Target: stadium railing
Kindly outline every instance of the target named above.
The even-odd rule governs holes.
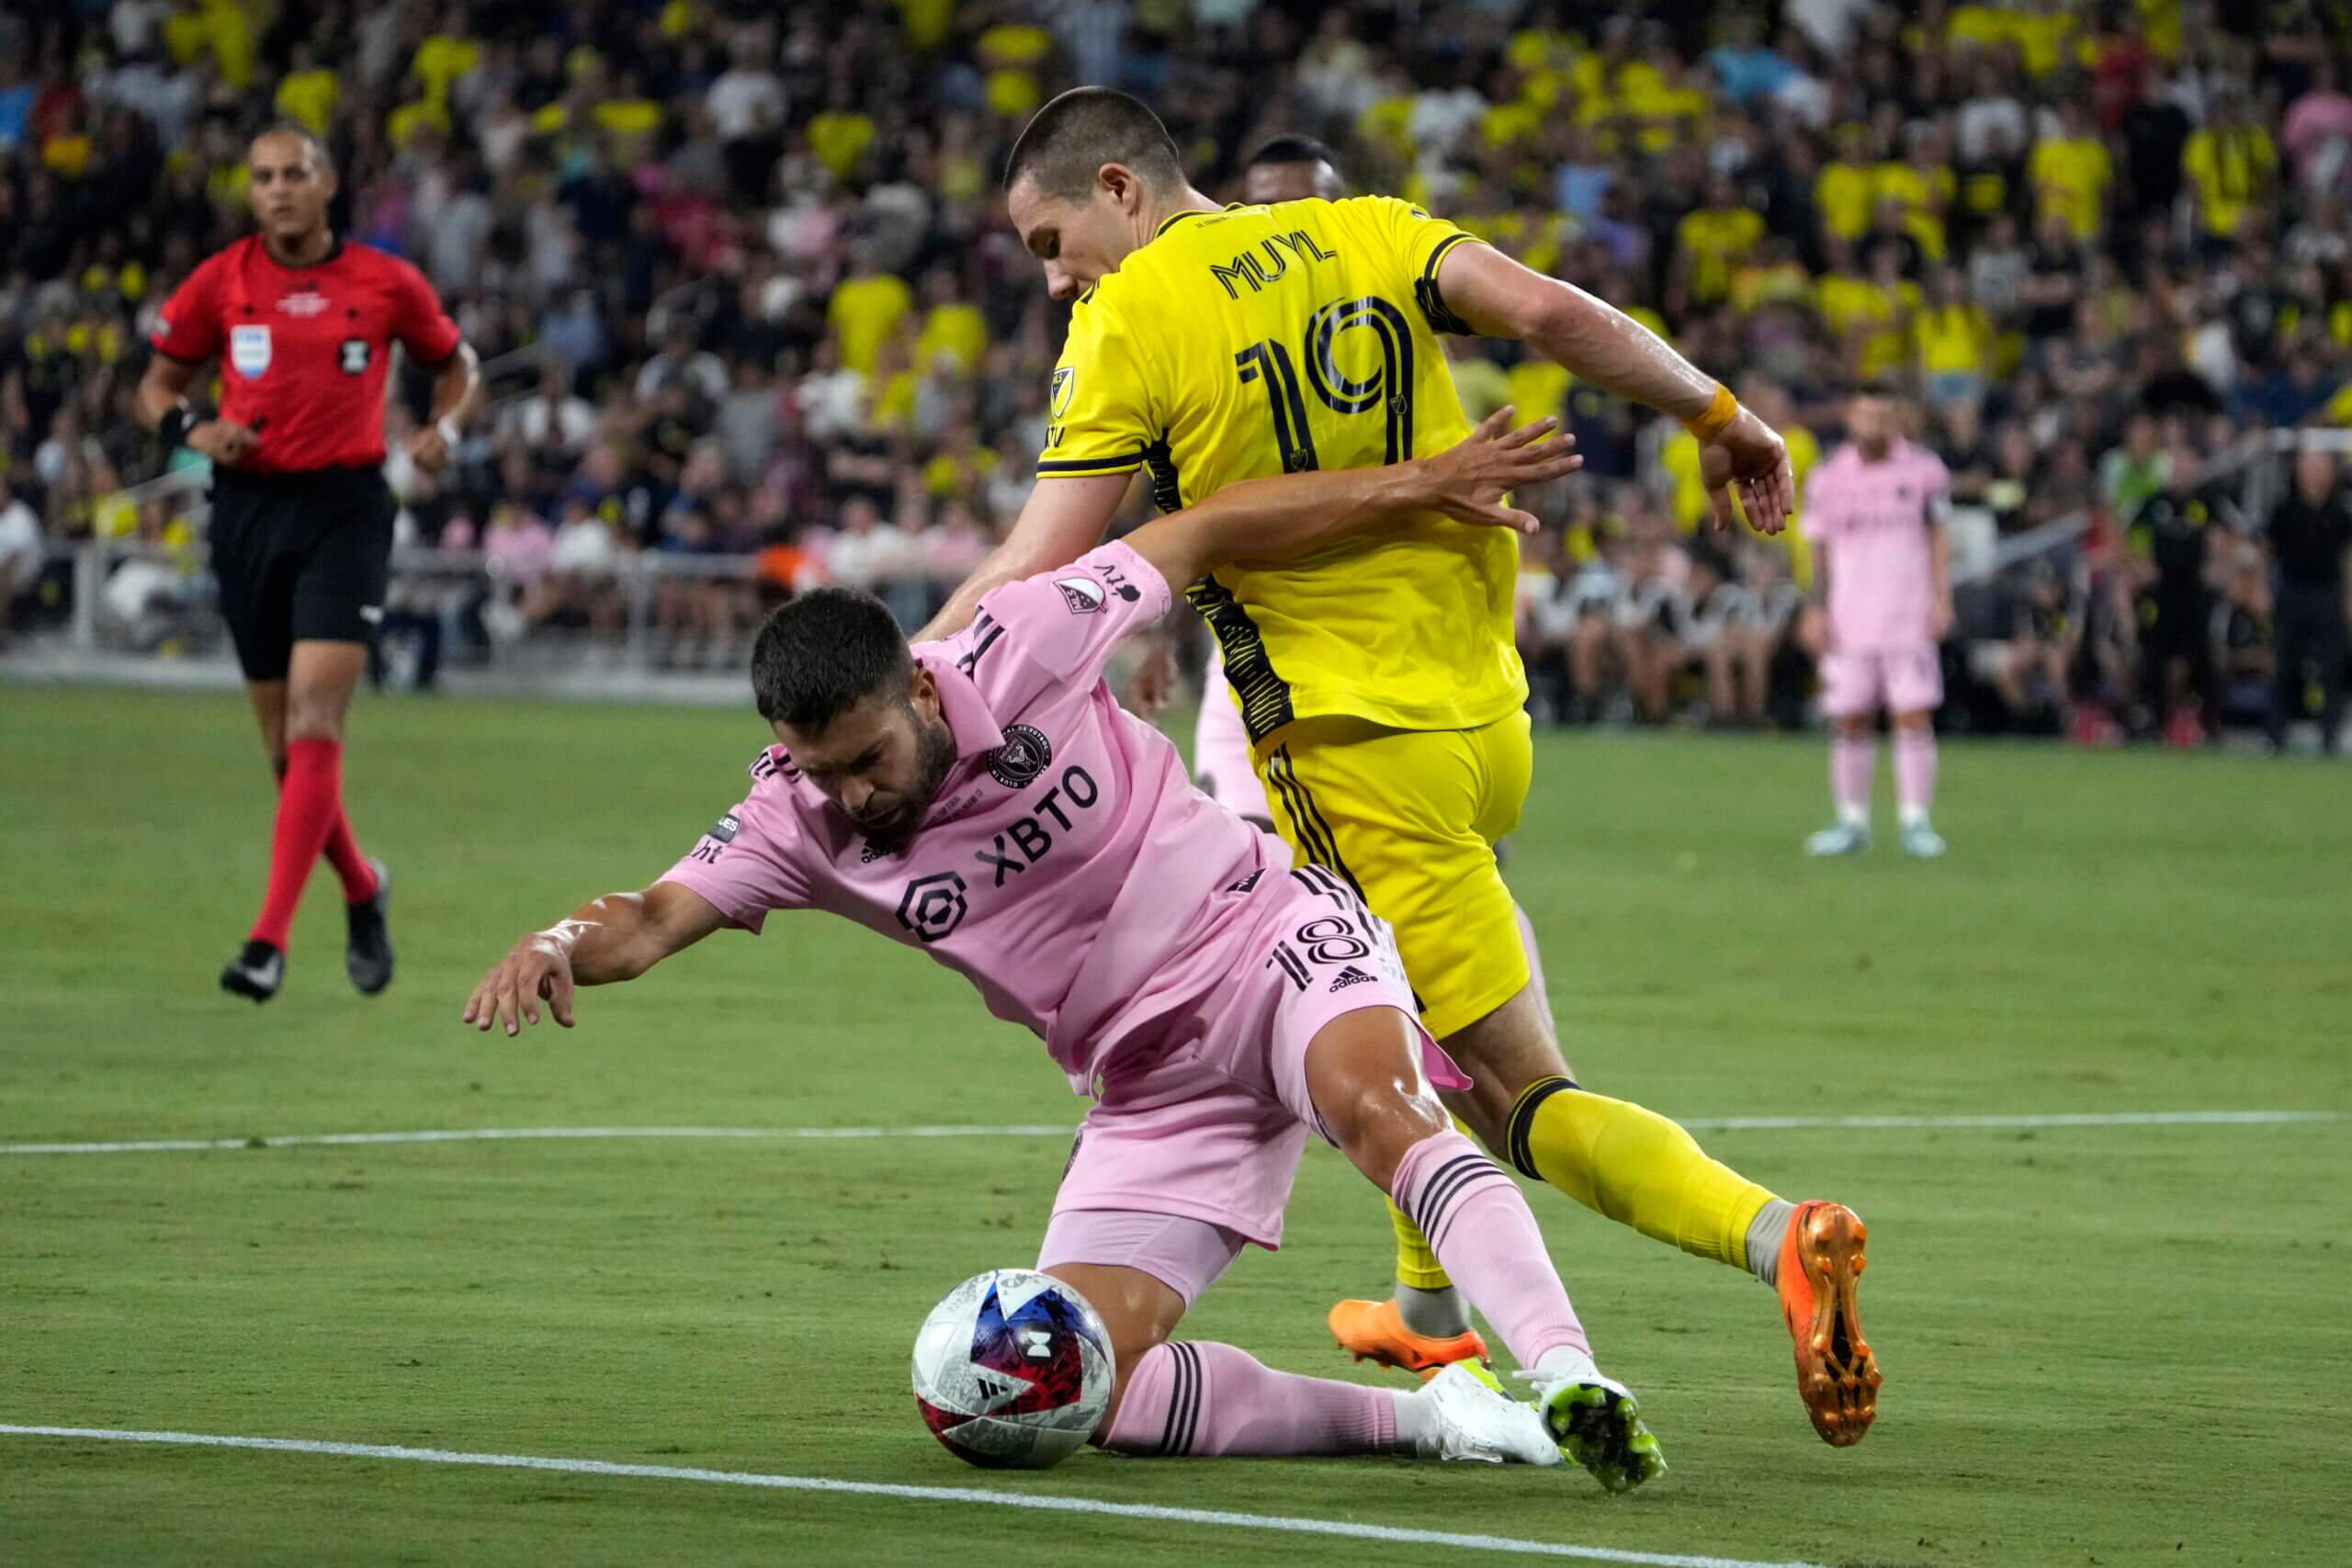
[[[0,673],[31,672],[51,678],[139,681],[142,664],[178,663],[177,681],[209,675],[225,684],[235,679],[200,558],[206,470],[181,468],[118,493],[112,511],[125,501],[142,517],[155,502],[183,502],[173,514],[196,525],[200,543],[193,553],[128,536],[50,545],[52,572],[62,572],[71,605],[62,637],[31,639],[0,660]],[[648,550],[619,555],[595,579],[608,581],[622,597],[616,637],[544,629],[523,637],[483,635],[482,606],[507,596],[507,583],[491,557],[481,551],[402,547],[393,555],[394,602],[409,618],[440,618],[453,669],[491,669],[524,687],[544,682],[589,692],[602,674],[659,675],[666,666],[655,623],[663,581],[756,582],[757,557],[683,556]],[[2287,465],[2275,459],[2306,446],[2352,455],[2352,430],[2305,427],[2254,433],[2214,458],[2205,470],[2208,482],[2236,483],[2244,519],[2261,520],[2285,490]],[[1956,543],[1953,579],[1957,588],[1992,592],[2033,560],[2073,564],[2096,524],[2091,512],[2079,511],[2018,535]],[[110,610],[107,588],[117,571],[134,559],[169,567],[179,586],[168,636],[130,625]],[[727,671],[728,690],[738,684],[739,648],[704,649],[698,663]],[[537,362],[528,350],[492,363],[505,376]],[[870,585],[884,592],[899,583],[935,592],[940,586],[910,577]]]

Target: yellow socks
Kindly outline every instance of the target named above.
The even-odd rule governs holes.
[[[1566,1077],[1544,1077],[1522,1090],[1510,1118],[1505,1155],[1519,1172],[1547,1182],[1593,1211],[1693,1255],[1751,1271],[1747,1233],[1768,1206],[1778,1201],[1773,1194],[1706,1155],[1681,1126],[1641,1106],[1587,1092]],[[1396,1279],[1402,1284],[1421,1291],[1444,1291],[1452,1283],[1414,1222],[1392,1202],[1388,1207],[1397,1243]],[[1771,1282],[1771,1258],[1758,1276]]]
[[[1452,1290],[1452,1282],[1425,1237],[1410,1217],[1390,1201],[1388,1209],[1397,1245],[1396,1280],[1410,1289],[1426,1292],[1443,1292]],[[1466,1136],[1476,1137],[1459,1117],[1453,1117],[1453,1129]]]
[[[1440,1265],[1433,1250],[1414,1222],[1392,1201],[1387,1204],[1397,1244],[1396,1279],[1403,1285],[1420,1291],[1442,1291],[1451,1288],[1450,1278]]]
[[[1545,1077],[1532,1083],[1520,1096],[1509,1122],[1506,1155],[1517,1170],[1549,1183],[1590,1209],[1693,1255],[1747,1269],[1747,1230],[1774,1195],[1704,1154],[1684,1128],[1643,1107],[1587,1092],[1566,1077]]]

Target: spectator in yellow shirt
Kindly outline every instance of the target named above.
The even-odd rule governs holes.
[[[1964,277],[1952,268],[1939,268],[1931,276],[1929,303],[1917,315],[1913,329],[1926,399],[1937,410],[1953,401],[1981,400],[1985,388],[1996,334],[1985,312],[1968,299]]]
[[[1712,508],[1701,469],[1700,456],[1696,440],[1687,430],[1677,430],[1659,453],[1659,463],[1668,481],[1668,500],[1676,527],[1684,534],[1694,533],[1702,521],[1710,516]]]
[[[2036,196],[2040,218],[2062,217],[2077,241],[2095,241],[2103,228],[2105,199],[2114,178],[2110,159],[2080,98],[2067,98],[2060,103],[2062,134],[2038,141],[2030,156],[2027,174]]]
[[[1869,230],[1874,205],[1871,171],[1863,161],[1865,134],[1858,125],[1839,128],[1838,156],[1822,168],[1815,182],[1814,197],[1825,240],[1859,241]]]
[[[985,73],[984,94],[989,110],[998,115],[1015,119],[1032,113],[1044,99],[1039,76],[1053,46],[1050,35],[1041,27],[1009,20],[990,28],[980,35],[978,45],[980,63]]]
[[[616,137],[650,137],[660,130],[662,120],[662,106],[644,95],[641,78],[633,71],[622,71],[617,88],[612,96],[595,105],[592,118],[599,127]]]
[[[834,289],[827,308],[827,323],[840,343],[842,364],[874,382],[878,352],[908,317],[913,303],[912,292],[901,277],[877,270],[869,245],[860,242],[851,248],[850,274]]]
[[[875,121],[858,110],[852,87],[845,82],[835,82],[829,95],[827,108],[813,117],[806,129],[810,152],[838,179],[848,181],[876,134]]]
[[[1877,202],[1894,201],[1902,211],[1905,229],[1912,235],[1928,263],[1941,263],[1947,251],[1946,220],[1956,197],[1959,181],[1951,165],[1949,138],[1930,125],[1918,124],[1907,129],[1907,152],[1904,161],[1882,163],[1872,170],[1872,194]]]
[[[1914,321],[1924,302],[1919,286],[1902,276],[1900,256],[1891,249],[1882,248],[1872,254],[1867,306],[1863,316],[1864,331],[1857,370],[1858,379],[1871,381],[1902,371],[1911,360]]]
[[[2266,129],[2247,119],[2242,103],[2232,93],[2215,96],[2208,125],[2191,134],[2183,149],[2182,172],[2196,191],[2204,231],[2214,240],[2237,239],[2249,214],[2272,193],[2277,165],[2276,150]]]
[[[2078,40],[2078,22],[2065,0],[2028,0],[2028,5],[2011,17],[2009,31],[2018,47],[2026,72],[2038,82],[2072,59]]]
[[[952,268],[943,264],[930,268],[922,280],[922,298],[927,309],[915,345],[914,359],[918,366],[932,367],[944,353],[954,360],[961,376],[969,377],[978,372],[989,344],[984,318],[976,307],[956,298],[957,280]]]
[[[1840,357],[1850,374],[1860,354],[1860,333],[1877,307],[1870,278],[1861,270],[1853,247],[1841,240],[1828,244],[1825,270],[1814,288],[1814,310],[1840,351]]]
[[[255,67],[256,49],[252,24],[239,0],[184,0],[164,22],[164,45],[177,65],[196,65],[209,51],[224,85],[241,91],[251,85]]]
[[[421,132],[429,130],[444,137],[448,136],[453,126],[446,105],[428,96],[422,96],[401,104],[389,112],[386,118],[386,139],[395,151],[407,151]]]
[[[440,28],[422,40],[410,65],[411,73],[424,84],[427,97],[435,102],[446,102],[451,85],[481,66],[482,54],[480,43],[469,35],[469,19],[463,6],[453,6],[447,14]]]
[[[1669,294],[1677,315],[1690,308],[1713,305],[1730,297],[1735,267],[1751,253],[1766,232],[1763,219],[1744,201],[1735,181],[1718,175],[1707,182],[1705,205],[1685,216],[1677,226]]]
[[[1772,305],[1803,305],[1812,292],[1812,278],[1795,256],[1793,245],[1786,237],[1767,233],[1745,259],[1734,267],[1729,299],[1734,310],[1744,316]]]
[[[277,114],[310,130],[316,136],[326,137],[340,97],[339,79],[334,72],[318,67],[312,47],[306,41],[297,41],[293,46],[290,67],[275,90],[274,104]]]

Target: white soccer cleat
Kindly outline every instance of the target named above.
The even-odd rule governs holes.
[[[1467,1361],[1448,1365],[1408,1397],[1425,1402],[1430,1416],[1430,1431],[1415,1443],[1417,1458],[1448,1461],[1555,1465],[1563,1461],[1562,1448],[1550,1437],[1534,1407],[1512,1398],[1483,1364]]]
[[[1535,1408],[1549,1437],[1555,1440],[1564,1456],[1590,1472],[1608,1492],[1626,1492],[1663,1473],[1668,1467],[1657,1440],[1640,1419],[1637,1401],[1624,1386],[1600,1374],[1589,1358],[1554,1371],[1521,1372],[1536,1386]]]
[[[1866,852],[1871,848],[1871,835],[1868,828],[1841,822],[1814,833],[1805,840],[1804,851],[1807,855],[1818,858],[1840,856]]]
[[[1924,819],[1902,828],[1901,847],[1905,854],[1915,858],[1928,859],[1939,858],[1946,853],[1947,843]]]

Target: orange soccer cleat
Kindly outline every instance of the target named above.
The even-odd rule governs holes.
[[[1355,1361],[1372,1360],[1383,1366],[1408,1371],[1426,1380],[1453,1362],[1475,1359],[1484,1361],[1489,1353],[1485,1340],[1474,1328],[1443,1339],[1416,1334],[1406,1327],[1393,1299],[1378,1301],[1345,1300],[1333,1306],[1327,1322],[1340,1347],[1351,1354]]]
[[[1857,1299],[1858,1280],[1865,1266],[1865,1227],[1852,1210],[1835,1202],[1813,1201],[1798,1204],[1791,1219],[1777,1266],[1777,1280],[1785,1320],[1793,1339],[1800,1393],[1817,1432],[1831,1446],[1850,1446],[1861,1440],[1872,1422],[1882,1376],[1860,1326]]]

